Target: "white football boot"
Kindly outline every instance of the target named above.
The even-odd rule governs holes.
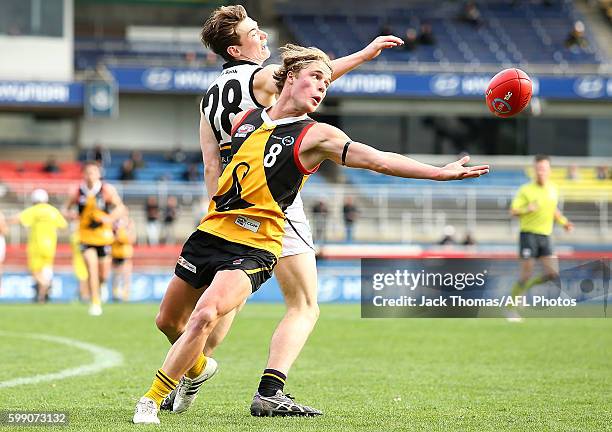
[[[158,409],[157,405],[155,401],[147,397],[141,397],[136,406],[135,412],[133,418],[133,424],[160,424],[160,421],[158,417]]]

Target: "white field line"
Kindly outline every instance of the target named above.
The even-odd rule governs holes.
[[[17,378],[5,381],[0,381],[0,388],[5,388],[31,384],[37,384],[42,382],[59,380],[71,377],[98,373],[102,370],[118,366],[123,363],[123,356],[119,352],[88,343],[63,337],[42,334],[10,332],[0,331],[0,337],[4,336],[35,339],[55,343],[61,344],[83,350],[93,354],[94,360],[92,363],[62,370],[57,372],[45,374],[40,374],[27,377]]]

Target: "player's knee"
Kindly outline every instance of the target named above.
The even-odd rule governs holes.
[[[156,325],[161,332],[168,336],[173,336],[179,334],[183,331],[184,327],[184,323],[179,320],[164,313],[160,311],[156,317],[155,321]]]
[[[213,323],[217,320],[219,316],[217,308],[213,305],[209,306],[205,306],[195,312],[191,317],[192,325],[199,330],[203,330],[208,329],[212,330]]]
[[[320,310],[318,305],[315,301],[311,301],[305,300],[288,306],[288,313],[296,314],[308,319],[313,322],[317,321],[320,314]]]

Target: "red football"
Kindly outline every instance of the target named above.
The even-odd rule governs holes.
[[[494,76],[489,83],[485,93],[487,106],[493,114],[499,117],[510,117],[519,113],[529,104],[532,94],[532,82],[528,75],[522,70],[515,68],[503,70]]]

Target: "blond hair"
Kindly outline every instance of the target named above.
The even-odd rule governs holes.
[[[213,11],[204,24],[200,34],[202,43],[229,62],[234,58],[226,51],[228,47],[234,45],[240,45],[240,37],[236,30],[239,24],[247,18],[247,13],[244,7],[239,4],[234,6],[223,6],[218,8]]]
[[[303,69],[307,67],[312,63],[318,61],[322,62],[332,71],[331,61],[326,53],[315,47],[304,47],[292,44],[287,44],[280,48],[282,63],[280,67],[275,71],[273,76],[278,92],[281,92],[287,78],[287,76],[290,71],[297,75]]]

